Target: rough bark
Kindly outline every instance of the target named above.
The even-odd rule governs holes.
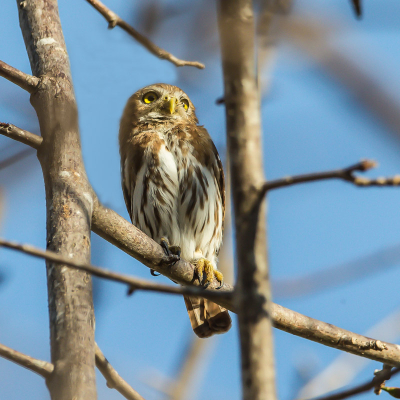
[[[43,170],[46,193],[47,221],[47,248],[74,260],[84,262],[90,262],[90,229],[93,199],[93,195],[82,163],[77,111],[67,54],[60,22],[56,0],[17,0],[21,28],[29,57],[33,75],[40,78],[40,83],[31,95],[31,102],[38,116],[43,141],[37,154]],[[48,297],[50,325],[51,359],[55,369],[47,381],[52,399],[63,400],[89,400],[96,399],[95,366],[94,317],[92,298],[92,284],[90,275],[85,272],[72,269],[47,261]]]
[[[220,0],[218,10],[224,80],[228,147],[230,157],[236,237],[236,253],[238,269],[237,298],[236,306],[238,313],[241,344],[243,398],[247,400],[275,399],[275,381],[272,337],[271,302],[266,245],[265,206],[262,202],[259,189],[265,181],[263,174],[259,92],[256,83],[256,71],[254,45],[254,22],[252,4],[251,0],[240,0],[233,2],[229,0]]]

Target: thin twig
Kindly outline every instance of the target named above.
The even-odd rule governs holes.
[[[12,349],[0,343],[0,356],[19,365],[32,371],[40,375],[46,379],[53,373],[54,367],[51,363],[33,358],[29,356]]]
[[[161,59],[167,60],[179,67],[184,66],[190,66],[195,67],[201,69],[205,68],[204,64],[196,61],[187,61],[179,59],[170,53],[156,45],[143,35],[141,34],[125,21],[123,20],[115,13],[98,0],[85,0],[90,4],[98,11],[102,14],[109,24],[109,28],[111,29],[118,25],[119,26],[145,47],[154,55]]]
[[[40,136],[19,128],[14,125],[7,123],[0,122],[0,134],[1,134],[15,140],[30,146],[35,149],[39,148],[43,140],[44,139]]]
[[[8,167],[13,164],[20,161],[25,158],[35,153],[29,148],[24,148],[24,149],[9,157],[4,160],[0,161],[0,170],[1,170]]]
[[[355,171],[359,171],[364,172],[377,166],[377,163],[371,160],[363,160],[356,164],[346,168],[337,170],[300,175],[287,177],[280,179],[266,182],[262,187],[261,193],[264,194],[270,190],[302,183],[332,179],[340,179],[361,187],[382,186],[400,186],[400,174],[390,178],[382,177],[375,179],[370,179],[353,175]]]
[[[33,93],[36,89],[40,81],[40,79],[34,76],[25,73],[9,65],[2,61],[0,61],[0,76],[1,76],[15,84],[30,93]]]
[[[96,342],[95,347],[95,355],[96,365],[99,370],[107,381],[107,386],[112,389],[116,389],[120,393],[128,400],[144,400],[144,398],[131,387],[118,373],[112,366],[104,355],[99,347]]]
[[[89,264],[78,262],[51,251],[42,250],[29,245],[20,244],[0,239],[0,246],[4,247],[28,254],[32,256],[48,260],[54,262],[67,265],[70,267],[87,272],[98,277],[122,283],[129,285],[130,291],[137,290],[154,291],[164,293],[183,295],[200,296],[205,297],[211,300],[217,300],[223,298],[228,298],[233,294],[228,292],[219,292],[197,288],[173,286],[161,284],[157,284],[141,279],[132,277],[128,275],[118,273]]]
[[[378,372],[374,378],[370,381],[347,390],[338,393],[325,396],[318,397],[311,400],[340,400],[369,391],[376,388],[381,386],[383,382],[389,379],[394,375],[400,372],[400,367],[399,367],[392,370],[388,369],[384,369]]]
[[[351,0],[351,2],[352,4],[357,17],[360,18],[362,15],[361,0]]]
[[[298,393],[295,397],[303,399],[308,399],[321,396],[341,390],[352,383],[356,375],[366,367],[370,361],[367,358],[355,357],[349,353],[341,352],[334,361],[321,371],[320,371],[300,389]],[[367,331],[364,336],[371,337],[384,337],[389,341],[394,341],[398,338],[398,334],[400,327],[400,310],[398,310],[385,318]]]

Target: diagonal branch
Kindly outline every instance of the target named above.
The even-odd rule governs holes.
[[[384,368],[376,373],[374,378],[370,381],[352,388],[337,393],[319,397],[312,399],[313,400],[340,400],[345,399],[351,397],[355,395],[361,394],[376,388],[380,388],[383,383],[394,375],[400,372],[400,367],[391,370],[391,368],[385,368],[386,366],[384,364]]]
[[[382,186],[400,186],[400,174],[390,178],[383,177],[375,179],[370,179],[354,175],[354,172],[359,171],[364,172],[377,166],[377,163],[371,160],[363,160],[358,163],[343,169],[293,176],[286,177],[278,180],[269,181],[263,184],[261,191],[261,195],[265,194],[270,190],[294,185],[302,183],[333,179],[340,179],[361,187]]]
[[[46,379],[50,377],[55,367],[51,363],[33,358],[29,356],[12,349],[0,343],[0,356],[19,365],[32,371],[40,375]]]
[[[182,287],[160,284],[156,284],[145,280],[114,272],[109,270],[73,260],[51,251],[42,250],[33,246],[20,244],[0,239],[0,246],[15,250],[36,257],[57,263],[67,265],[70,267],[88,272],[91,274],[101,278],[129,285],[130,291],[136,290],[153,291],[172,294],[182,295],[201,296],[213,300],[227,299],[231,298],[232,292],[217,292],[214,290],[205,290],[194,287],[180,288]]]
[[[35,149],[39,149],[40,146],[43,140],[44,139],[40,136],[19,128],[14,125],[7,123],[0,122],[0,134],[1,134],[15,140],[25,144]]]
[[[396,367],[400,365],[400,346],[363,336],[301,314],[276,304],[271,303],[271,317],[276,328],[312,341],[334,348]],[[30,246],[21,245],[0,240],[0,245],[38,257],[48,259],[56,263],[60,263],[90,272],[104,278],[131,285],[140,290],[148,290],[181,295],[197,295],[211,300],[223,306],[231,311],[236,312],[231,286],[226,284],[217,292],[209,288],[202,290],[194,287],[190,288],[182,288],[156,284],[143,280],[105,270],[101,268],[76,262],[69,258],[64,258],[60,255],[52,252],[40,250]],[[167,267],[166,269],[160,268],[158,264],[153,264],[165,275],[188,286],[196,283],[184,281],[194,274],[194,266],[184,260],[180,260],[178,269],[174,270],[174,266]],[[124,238],[128,243],[119,243],[118,247],[130,254],[128,250],[130,237],[128,233]],[[121,220],[135,229],[135,227],[118,216]],[[122,235],[127,233],[122,224]],[[152,265],[150,259],[147,264]],[[213,282],[212,287],[217,283]]]
[[[15,84],[30,93],[33,93],[37,88],[40,82],[40,79],[34,76],[25,73],[11,66],[0,60],[0,76],[1,76]]]
[[[201,69],[205,68],[204,64],[196,61],[187,61],[179,59],[170,53],[156,45],[147,38],[141,34],[125,21],[123,20],[115,13],[98,0],[85,0],[90,4],[98,11],[102,14],[109,24],[109,28],[111,29],[118,25],[154,55],[161,59],[167,60],[179,67],[184,66],[190,66],[195,67]]]
[[[115,389],[124,396],[127,400],[144,400],[144,398],[131,387],[118,373],[112,366],[104,355],[101,350],[96,343],[95,348],[95,353],[96,365],[99,370],[107,381],[107,387]]]

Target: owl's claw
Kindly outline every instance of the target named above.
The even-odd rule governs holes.
[[[162,237],[160,241],[160,243],[166,254],[168,256],[174,255],[180,257],[181,252],[181,248],[178,246],[173,245],[171,246],[168,239],[164,237]]]
[[[179,261],[181,252],[181,248],[178,246],[171,246],[168,239],[164,237],[162,237],[160,241],[160,243],[167,257],[166,263],[170,265],[172,265]]]
[[[150,272],[152,276],[160,276],[161,274],[155,272],[155,270],[151,269]]]
[[[195,268],[195,274],[198,279],[200,284],[206,289],[214,279],[214,276],[220,284],[219,289],[223,284],[223,274],[219,271],[215,269],[209,260],[202,258],[197,261]]]

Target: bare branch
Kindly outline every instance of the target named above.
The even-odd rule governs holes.
[[[375,389],[380,388],[383,383],[394,375],[400,372],[400,367],[391,370],[391,368],[386,368],[385,364],[382,370],[375,372],[375,376],[372,380],[368,382],[347,390],[338,393],[325,396],[318,397],[311,400],[340,400],[359,394]]]
[[[37,88],[40,82],[40,79],[34,76],[25,73],[11,66],[0,60],[0,76],[1,76],[15,84],[30,93],[33,93]]]
[[[33,150],[29,148],[26,148],[9,157],[4,160],[0,161],[0,170],[1,170],[8,167],[13,164],[20,161],[25,158],[33,154],[34,154]]]
[[[19,128],[14,125],[7,123],[0,122],[0,134],[1,134],[15,140],[25,144],[35,149],[39,148],[43,140],[44,139],[40,136]]]
[[[213,300],[227,299],[231,298],[232,292],[218,292],[214,290],[206,290],[194,287],[190,287],[182,288],[178,286],[173,286],[161,284],[157,284],[141,279],[118,273],[102,268],[94,266],[90,264],[78,262],[51,251],[42,250],[33,246],[20,244],[0,239],[0,246],[4,247],[28,254],[32,256],[68,266],[76,269],[85,271],[98,277],[126,284],[133,290],[142,290],[181,295],[201,296]]]
[[[362,15],[361,0],[350,0],[352,4],[357,17],[360,18]]]
[[[33,358],[29,356],[12,349],[0,343],[0,356],[19,365],[32,371],[40,375],[46,379],[50,377],[55,367],[51,363]]]
[[[118,373],[112,366],[106,358],[96,343],[95,348],[95,353],[96,365],[99,370],[107,381],[107,386],[110,388],[115,389],[124,396],[127,400],[144,400],[144,398],[131,387]]]
[[[388,178],[382,177],[375,179],[371,179],[355,176],[353,172],[358,171],[364,172],[377,166],[377,163],[371,160],[363,160],[358,163],[347,168],[336,170],[295,176],[291,176],[276,180],[266,182],[262,187],[261,193],[264,194],[270,190],[302,183],[332,179],[340,179],[361,187],[382,186],[400,186],[400,175]]]
[[[98,0],[85,0],[90,4],[98,11],[102,14],[109,24],[109,28],[111,29],[118,25],[129,34],[136,40],[145,47],[154,55],[161,59],[169,61],[178,67],[185,66],[190,66],[195,67],[201,69],[205,68],[204,64],[196,61],[187,61],[179,59],[174,56],[170,53],[159,47],[152,42],[147,38],[134,29],[133,27],[123,20],[115,13]]]
[[[400,346],[393,344],[373,339],[345,330],[335,326],[306,316],[273,303],[271,316],[276,328],[318,343],[367,358],[393,366],[400,366]],[[31,246],[22,245],[8,242],[0,239],[0,245],[41,258],[45,258],[57,263],[62,263],[71,267],[84,270],[105,278],[131,285],[140,290],[145,290],[184,295],[197,295],[211,300],[236,313],[231,286],[226,284],[217,292],[211,289],[201,290],[194,288],[182,288],[156,284],[139,279],[105,270],[88,264],[79,263],[52,252],[40,250]],[[158,266],[158,271],[164,272],[165,276],[188,285],[194,284],[185,280],[188,275],[193,275],[193,265],[181,259],[177,264],[182,264],[174,271],[175,265],[163,269]],[[126,252],[127,243],[120,243],[119,247]],[[118,216],[123,221],[135,229],[133,225]],[[135,237],[127,235],[126,240]],[[121,234],[128,233],[122,229]]]
[[[188,286],[201,286],[194,272],[194,266],[185,260],[181,259],[172,265],[161,246],[129,222],[120,216],[114,211],[103,206],[96,200],[93,205],[92,228],[94,232],[139,261],[149,268],[154,270],[169,278],[175,282]],[[206,290],[207,291],[218,288],[220,284],[215,278]],[[232,286],[225,284],[217,291],[220,292],[232,291]],[[222,299],[217,303],[226,308],[233,305],[228,303],[224,305],[224,300]]]

